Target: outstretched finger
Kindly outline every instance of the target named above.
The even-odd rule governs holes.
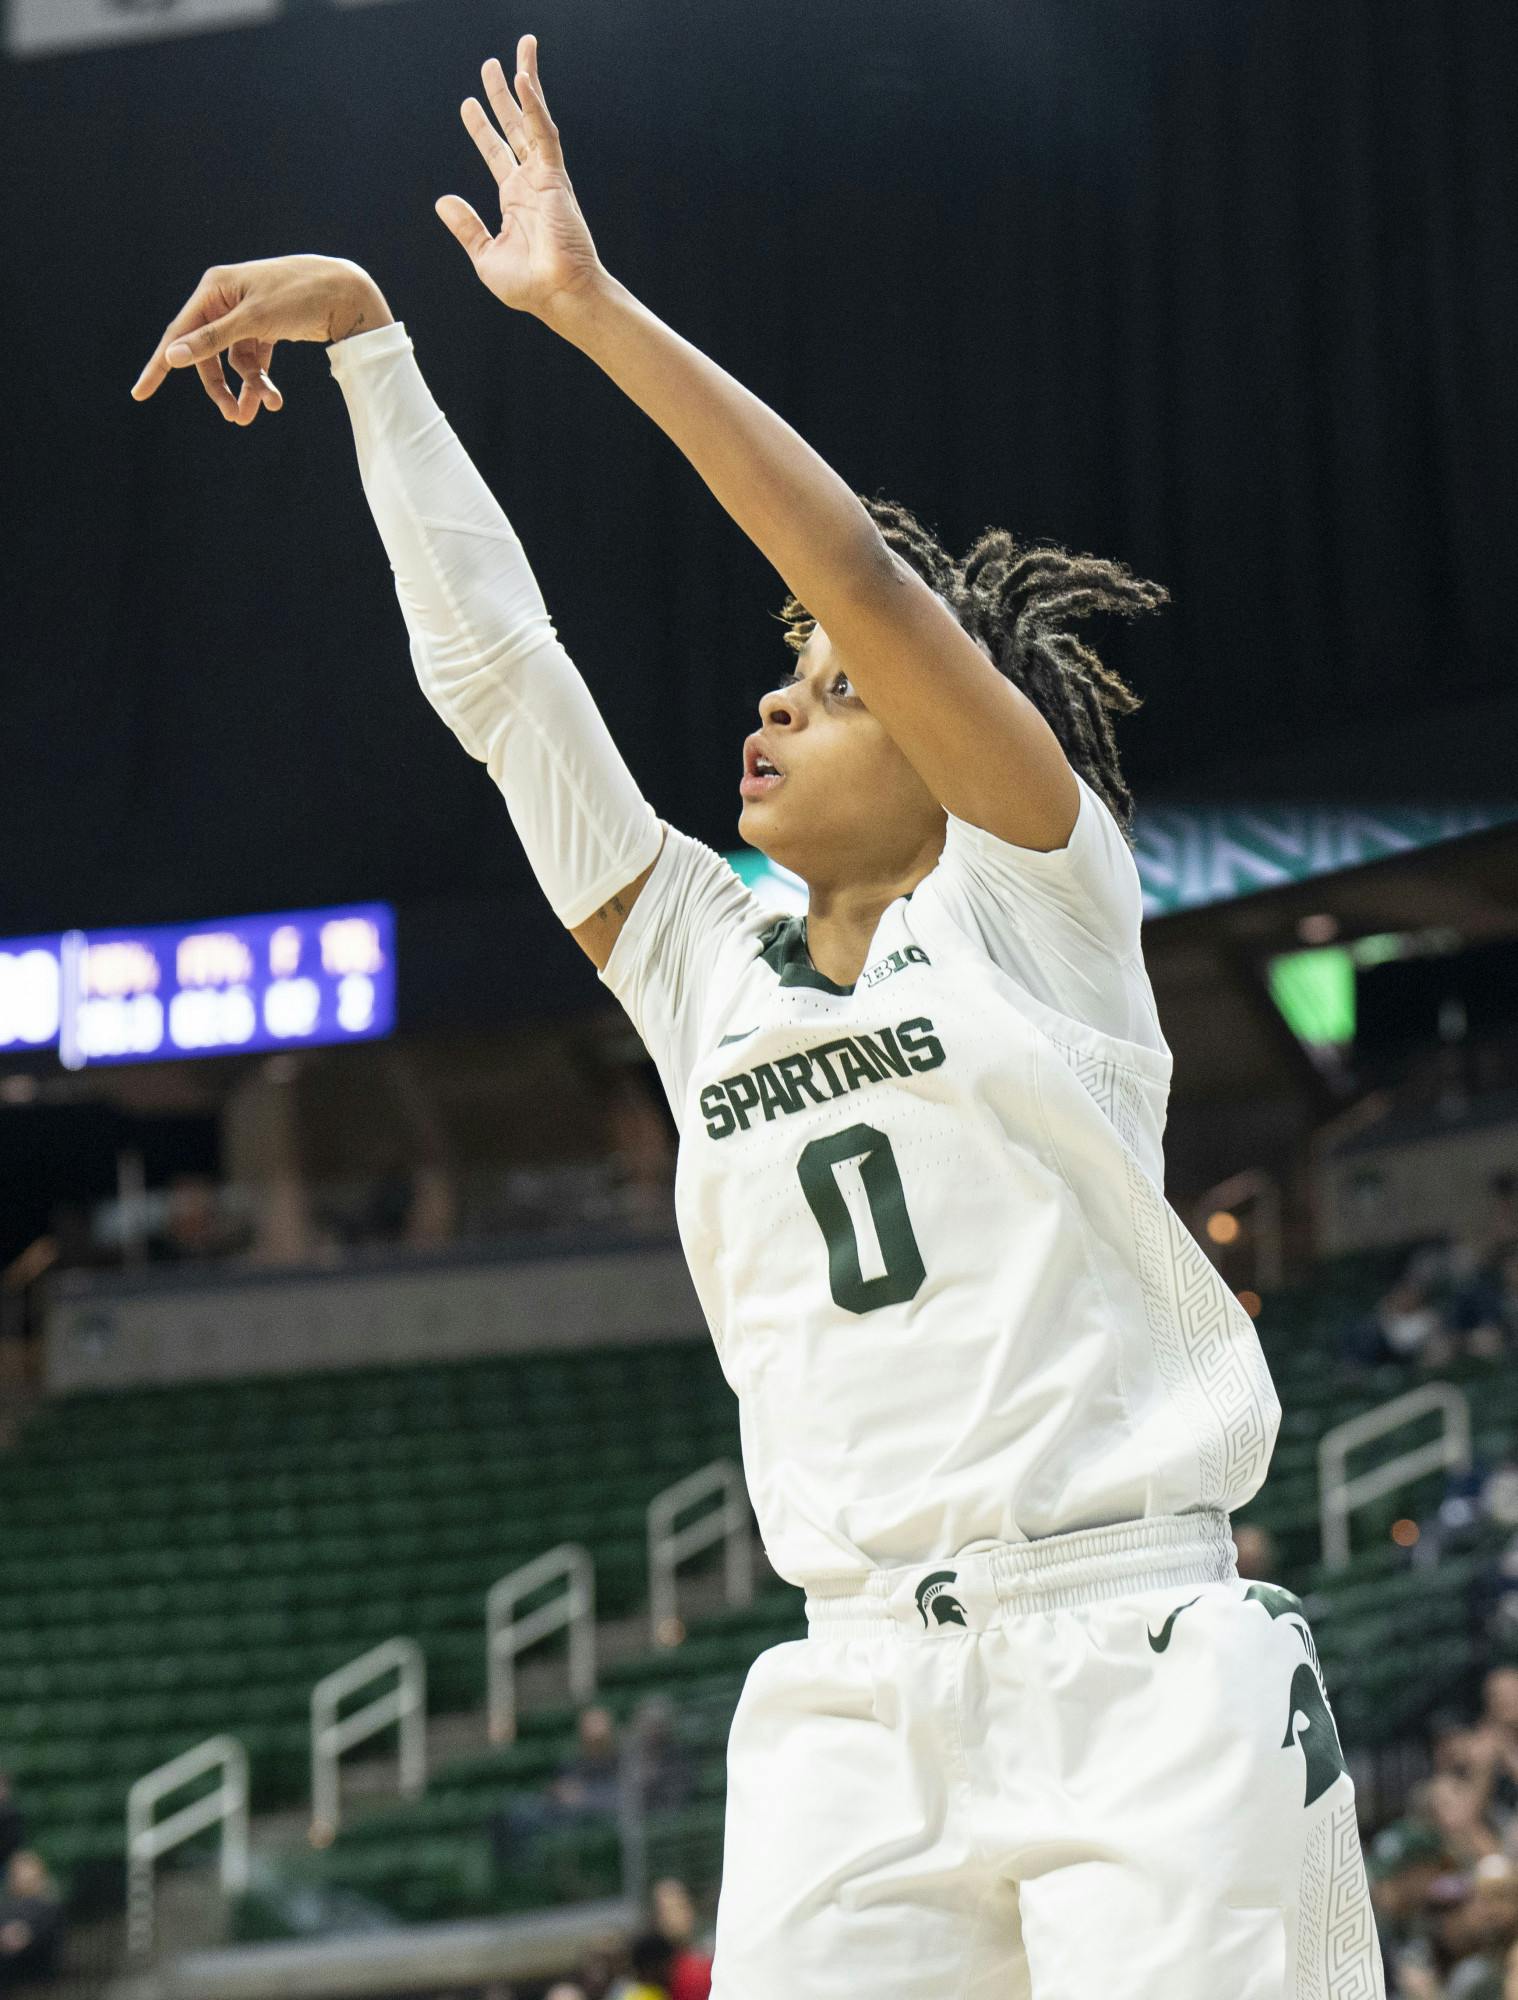
[[[141,401],[154,393],[170,370],[194,365],[209,397],[227,420],[236,420],[238,404],[228,388],[219,358],[220,351],[239,338],[241,315],[237,308],[207,323],[210,307],[199,298],[192,299],[166,330],[157,350],[132,390],[134,398]]]
[[[133,399],[144,400],[153,394],[172,370],[166,357],[168,348],[192,330],[205,324],[213,309],[206,302],[203,283],[168,324],[132,391]]]
[[[491,57],[483,64],[481,74],[493,111],[518,160],[525,158],[530,145],[530,136],[521,108],[511,93],[503,67],[498,58]]]
[[[494,239],[471,205],[458,195],[446,195],[435,202],[435,211],[475,262]]]
[[[519,39],[517,68],[520,74],[524,74],[529,78],[546,110],[546,96],[543,90],[539,68],[537,38],[532,34],[525,34]]]
[[[516,71],[516,93],[522,102],[522,110],[535,146],[549,165],[564,169],[564,155],[558,143],[558,127],[548,115],[548,108],[538,84],[538,78],[526,69]],[[535,69],[538,61],[535,53],[531,60]]]
[[[471,95],[461,106],[461,117],[498,186],[502,186],[519,164],[515,154],[499,134],[479,101]]]

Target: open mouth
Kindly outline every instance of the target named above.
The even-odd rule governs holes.
[[[751,741],[745,745],[744,771],[740,783],[740,793],[746,798],[757,798],[765,796],[784,780],[784,774],[755,742]]]

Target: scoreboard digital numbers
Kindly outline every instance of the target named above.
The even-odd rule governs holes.
[[[0,1053],[55,1048],[66,1068],[324,1045],[381,1038],[393,1032],[395,1021],[395,912],[382,903],[181,925],[92,931],[0,941]]]

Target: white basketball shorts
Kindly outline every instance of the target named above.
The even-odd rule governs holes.
[[[750,1670],[730,1732],[724,1875],[717,1921],[713,2000],[1229,2000],[1384,2000],[1383,1976],[1348,1776],[1306,1618],[1288,1590],[1239,1579],[1225,1513],[1163,1516],[854,1577],[815,1580],[807,1595],[808,1637],[764,1652]]]

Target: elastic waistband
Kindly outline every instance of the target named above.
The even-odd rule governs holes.
[[[1230,1580],[1238,1574],[1227,1512],[1201,1510],[1183,1515],[1162,1515],[996,1547],[907,1567],[817,1577],[809,1582],[804,1611],[812,1629],[899,1623],[929,1633],[954,1628],[984,1630],[1010,1613],[1055,1611],[1165,1587]]]

